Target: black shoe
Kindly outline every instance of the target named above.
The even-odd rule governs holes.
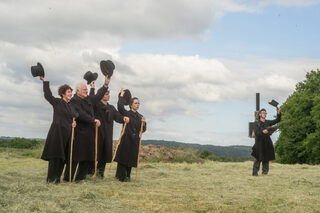
[[[257,173],[253,173],[252,176],[258,176],[258,174]]]

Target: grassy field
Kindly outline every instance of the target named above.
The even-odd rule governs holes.
[[[231,163],[207,161],[203,164],[171,163],[142,163],[139,172],[139,181],[121,183],[114,179],[116,164],[114,164],[111,174],[104,180],[98,179],[95,185],[92,178],[77,184],[62,183],[58,185],[45,183],[47,168],[47,162],[38,159],[26,157],[14,153],[0,152],[0,212],[282,212],[320,212],[320,166],[300,165],[283,165],[271,162],[269,176],[251,177],[252,162]],[[131,175],[135,177],[135,169]]]

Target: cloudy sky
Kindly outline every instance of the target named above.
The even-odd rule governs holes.
[[[272,98],[282,103],[294,90],[296,83],[303,80],[306,72],[320,68],[320,44],[319,40],[320,0],[164,0],[160,1],[152,0],[80,0],[76,1],[2,0],[0,4],[0,136],[12,136],[45,138],[52,120],[52,107],[44,100],[41,80],[31,77],[30,67],[40,61],[44,67],[47,79],[55,96],[59,85],[66,83],[74,87],[79,82],[83,81],[83,75],[88,70],[99,73],[97,87],[104,82],[99,66],[99,61],[109,59],[117,65],[110,83],[111,95],[111,104],[116,105],[118,91],[122,88],[130,89],[132,94],[140,98],[141,105],[140,112],[147,118],[148,130],[144,135],[144,139],[172,140],[191,143],[222,145],[253,145],[253,140],[248,138],[248,122],[253,121],[253,113],[255,109],[255,93],[260,91],[261,107],[267,108],[269,119],[275,115],[275,109],[267,104]],[[120,125],[116,124],[115,139],[119,137]]]

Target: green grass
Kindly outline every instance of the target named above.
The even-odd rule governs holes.
[[[47,162],[38,159],[25,157],[11,152],[2,151],[0,155],[0,212],[200,212],[289,212],[320,212],[320,166],[302,165],[286,165],[271,163],[269,176],[251,177],[252,162],[231,163],[208,161],[204,163],[148,163],[144,162],[140,165],[138,182],[134,181],[135,169],[132,170],[132,182],[121,183],[114,179],[116,164],[115,163],[109,176],[103,180],[97,179],[96,185],[91,177],[79,184],[62,183],[58,185],[45,183],[47,168]]]

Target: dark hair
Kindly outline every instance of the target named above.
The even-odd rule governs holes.
[[[72,89],[69,85],[65,84],[63,85],[61,85],[58,90],[58,94],[62,97],[63,97],[63,93],[64,95],[69,88],[72,92]]]
[[[266,111],[266,109],[262,108],[263,109],[259,110],[259,114],[263,111],[267,112]]]
[[[133,105],[134,100],[140,100],[136,97],[134,97],[130,99],[129,104],[130,110],[131,108],[132,103]]]

